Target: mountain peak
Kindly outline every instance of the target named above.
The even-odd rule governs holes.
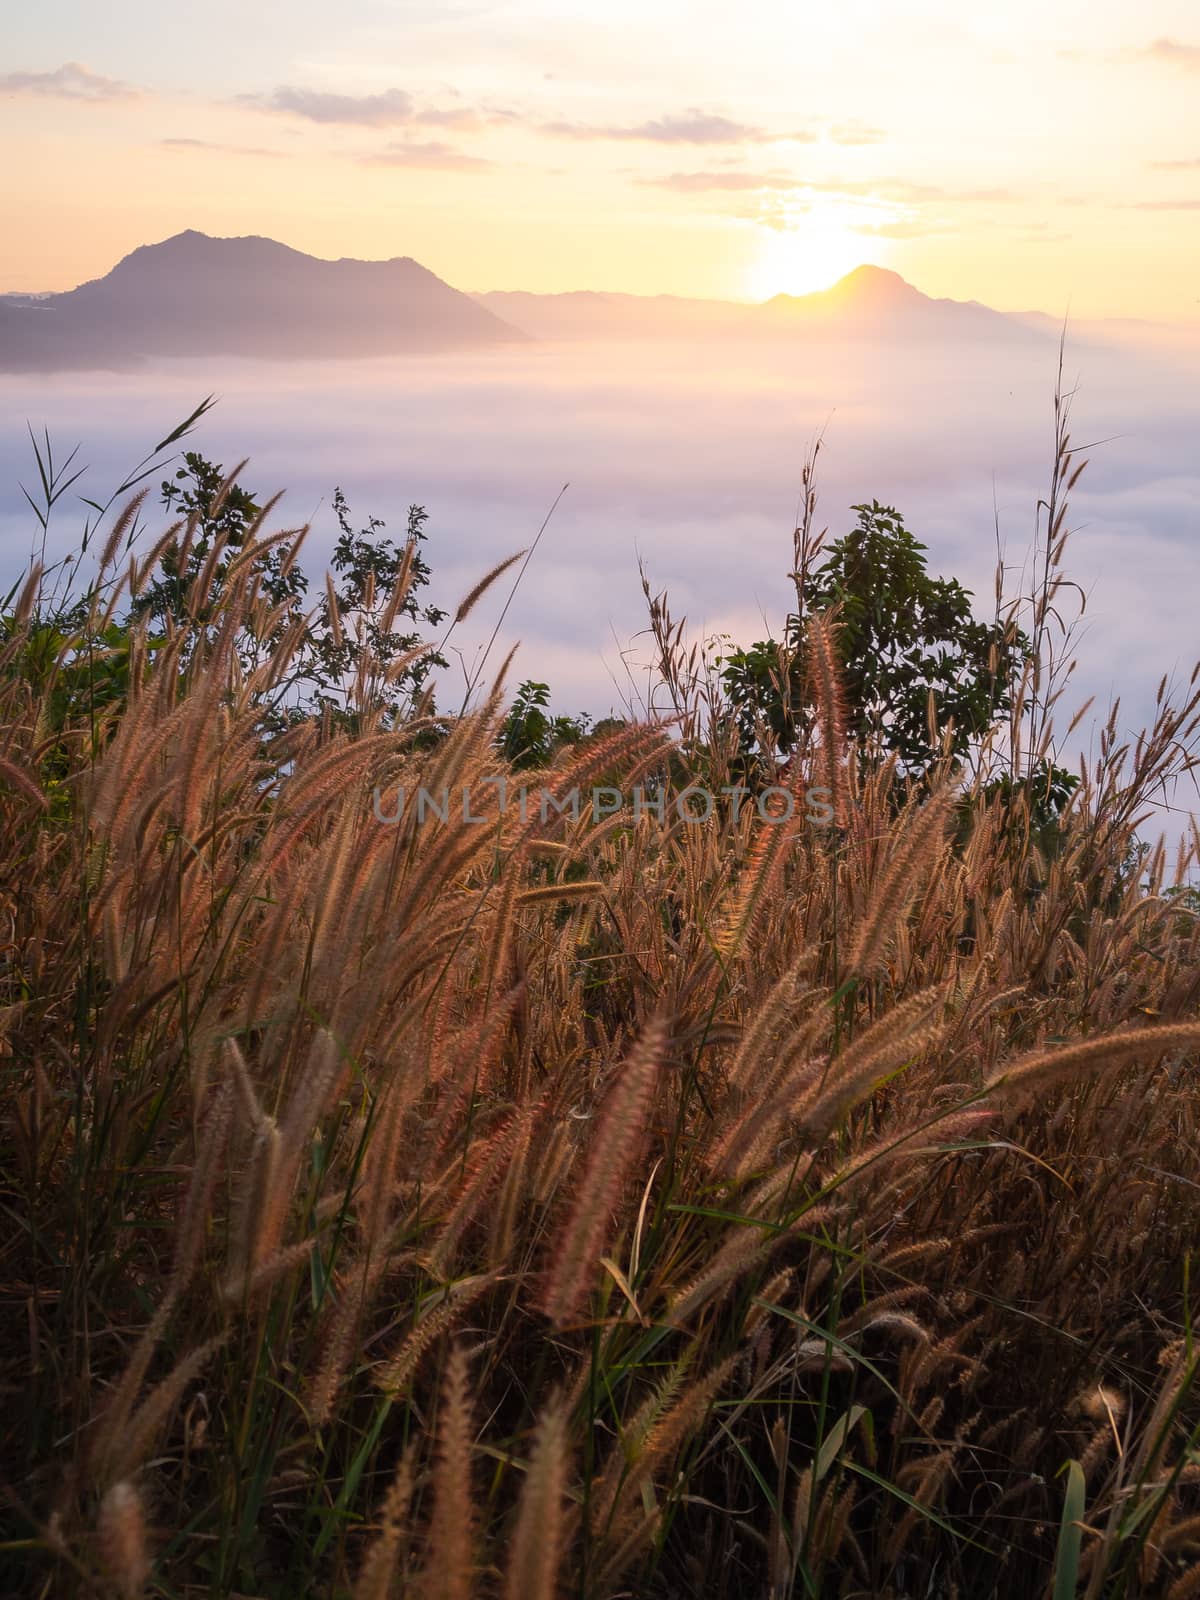
[[[334,258],[313,255],[269,237],[257,234],[220,236],[189,228],[162,240],[137,247],[119,261],[106,278],[118,273],[133,271],[157,273],[164,270],[210,272],[214,270],[243,271],[324,271],[336,267],[378,274],[396,271],[440,283],[441,279],[408,255],[384,259]]]
[[[163,240],[139,246],[121,259],[113,269],[114,273],[131,265],[156,271],[169,262],[174,267],[181,263],[195,263],[200,266],[208,266],[219,261],[241,262],[296,261],[307,259],[301,252],[279,242],[260,235],[220,237],[189,228]]]
[[[222,238],[191,229],[131,251],[105,276],[40,302],[37,317],[17,305],[7,307],[0,331],[0,369],[124,364],[148,356],[348,357],[446,350],[521,341],[526,337],[407,256],[385,261],[325,260],[262,236]]]
[[[895,271],[864,262],[825,289],[797,295],[779,293],[765,305],[783,314],[881,316],[929,305],[930,299]]]
[[[1000,313],[976,303],[929,296],[892,270],[864,263],[824,290],[799,296],[779,295],[759,308],[772,322],[801,326],[814,332],[850,331],[856,336],[871,330],[872,335],[893,334],[904,337],[934,337],[953,329],[957,337],[1013,337],[1021,327]]]
[[[921,294],[896,271],[865,262],[842,277],[825,292],[831,296],[870,300],[877,303],[901,301]]]

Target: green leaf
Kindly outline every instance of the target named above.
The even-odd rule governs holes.
[[[867,1411],[864,1405],[853,1405],[833,1426],[822,1442],[817,1458],[815,1470],[815,1479],[819,1482],[825,1477],[833,1464],[844,1450],[848,1436]]]
[[[1071,1600],[1077,1594],[1086,1487],[1082,1467],[1078,1461],[1073,1459],[1067,1463],[1067,1483],[1056,1555],[1054,1574],[1053,1600]]]

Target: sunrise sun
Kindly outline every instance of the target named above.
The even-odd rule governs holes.
[[[802,295],[826,289],[867,259],[879,260],[879,240],[866,237],[840,217],[822,216],[815,211],[804,214],[782,227],[761,228],[758,255],[748,274],[747,290],[751,297],[760,301],[779,294]]]

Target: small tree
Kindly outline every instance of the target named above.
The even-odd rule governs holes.
[[[161,556],[158,569],[132,607],[134,618],[148,616],[159,623],[187,621],[192,586],[203,572],[215,544],[222,543],[223,552],[214,569],[208,591],[213,600],[218,595],[232,559],[257,530],[265,512],[256,497],[236,482],[226,486],[224,468],[189,450],[171,480],[164,480],[160,490],[162,506],[186,522],[185,531],[173,539]],[[266,550],[255,568],[263,591],[275,606],[302,597],[308,587],[304,575],[290,558],[294,553],[293,544],[286,542]],[[207,619],[202,612],[195,620],[202,623]]]
[[[839,649],[850,714],[848,727],[863,747],[896,754],[905,773],[920,774],[941,756],[945,736],[959,757],[1012,709],[1014,680],[1029,647],[1021,632],[1003,621],[979,622],[972,613],[970,593],[957,580],[932,577],[927,570],[925,550],[894,509],[875,503],[856,506],[857,524],[845,537],[831,545],[820,563],[797,576],[798,611],[787,618],[783,643],[768,639],[722,658],[722,676],[746,750],[761,750],[766,744],[787,755],[806,728],[804,668],[807,617],[835,609],[839,627]]]
[[[448,665],[444,655],[434,645],[422,650],[425,640],[413,623],[439,628],[449,613],[420,599],[420,592],[428,587],[432,573],[420,550],[426,539],[427,510],[420,505],[409,505],[405,543],[400,546],[383,534],[385,522],[370,515],[364,527],[355,530],[350,508],[340,487],[334,490],[333,507],[340,532],[330,561],[335,580],[322,599],[313,635],[313,645],[319,666],[318,679],[323,686],[344,682],[359,669],[365,651],[387,682],[378,689],[388,712],[395,717],[425,691],[430,673]],[[402,574],[406,573],[406,586],[398,607],[390,603]],[[389,677],[387,669],[408,655],[414,658]]]
[[[424,692],[430,672],[447,664],[439,650],[408,624],[441,625],[448,613],[419,599],[432,574],[421,553],[428,513],[419,505],[409,506],[405,544],[399,545],[384,534],[385,522],[373,516],[356,530],[349,505],[340,487],[332,500],[339,533],[332,553],[332,579],[317,602],[295,658],[280,716],[293,718],[318,713],[351,720],[351,702],[367,702],[395,719]],[[227,485],[224,467],[188,451],[174,477],[161,485],[162,504],[189,524],[164,550],[157,570],[134,604],[133,615],[165,624],[205,623],[215,606],[232,560],[257,531],[268,508],[238,483]],[[253,569],[260,591],[274,608],[303,603],[309,581],[297,560],[300,533],[266,547]],[[282,637],[288,622],[284,617],[267,638],[246,633],[239,648],[243,666],[250,670]],[[200,579],[218,542],[222,550],[211,573],[206,603],[194,614],[192,586]],[[395,597],[402,575],[406,586],[398,603]]]
[[[519,685],[515,699],[501,728],[498,741],[500,753],[517,770],[546,767],[563,748],[580,744],[589,736],[590,719],[587,715],[571,716],[549,712],[550,689],[548,684],[527,679]]]

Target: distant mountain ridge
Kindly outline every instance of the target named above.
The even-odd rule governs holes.
[[[64,293],[0,298],[0,370],[124,365],[144,358],[226,354],[267,358],[348,357],[425,352],[522,342],[526,336],[407,256],[386,261],[321,260],[264,237],[217,238],[190,229],[160,243],[140,247],[121,260],[108,274]]]
[[[821,339],[958,337],[972,339],[1041,338],[1043,331],[1027,319],[1002,313],[974,301],[929,298],[894,271],[863,264],[827,289],[799,296],[781,294],[758,304],[580,291],[556,295],[540,295],[519,291],[495,291],[476,295],[477,302],[537,338],[574,339],[664,336],[683,337],[701,334],[774,339],[794,332]]]
[[[761,304],[580,291],[555,296],[505,290],[473,295],[460,292],[408,256],[379,261],[319,259],[265,237],[216,238],[191,230],[130,252],[107,274],[65,293],[0,295],[0,370],[48,370],[125,366],[156,357],[240,356],[277,359],[350,358],[484,348],[535,340],[772,339],[914,341],[1041,341],[1048,336],[1043,319],[997,312],[979,303],[929,298],[896,273],[870,264],[859,267],[828,289],[800,296],[781,294]]]

